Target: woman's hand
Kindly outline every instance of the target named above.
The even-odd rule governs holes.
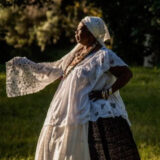
[[[132,78],[132,73],[128,67],[126,66],[118,66],[116,67],[111,67],[109,71],[116,77],[117,77],[117,79],[113,85],[112,86],[112,93],[113,93],[117,90],[121,88],[125,85],[126,85],[128,81]],[[102,90],[93,90],[95,91],[91,91],[89,94],[89,98],[94,101],[96,101],[98,99],[104,99],[104,98],[102,95]],[[108,98],[109,94],[108,92],[108,96],[105,95],[106,98],[105,98],[106,100]]]
[[[95,91],[91,91],[89,94],[89,96],[90,100],[91,100],[95,101],[99,99],[103,99],[102,96],[102,91],[100,90],[93,90]]]

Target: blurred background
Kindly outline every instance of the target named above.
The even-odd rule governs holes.
[[[1,0],[0,3],[0,63],[2,64],[14,56],[26,56],[34,60],[53,60],[65,54],[75,45],[74,33],[79,22],[84,16],[88,15],[99,16],[103,18],[109,29],[112,38],[109,46],[115,51],[125,60],[131,65],[144,65],[144,58],[147,57],[151,60],[148,62],[156,66],[160,64],[160,0],[142,0],[138,1],[132,0],[122,0],[124,1],[116,0],[111,1],[99,0],[66,0],[68,1],[62,0]],[[63,54],[57,54],[57,48]]]
[[[104,0],[18,0],[0,0],[0,160],[33,160],[38,137],[46,115],[49,106],[59,82],[57,81],[47,87],[42,91],[36,94],[12,98],[7,98],[6,94],[5,81],[6,76],[5,69],[5,62],[16,56],[24,56],[36,62],[54,61],[60,58],[71,50],[76,43],[74,37],[74,33],[79,22],[84,17],[89,15],[102,17],[107,25],[112,39],[106,43],[107,47],[114,51],[130,66],[134,76],[130,82],[120,91],[124,101],[132,124],[131,128],[141,156],[142,160],[160,160],[160,70],[160,0],[114,0],[110,1]]]

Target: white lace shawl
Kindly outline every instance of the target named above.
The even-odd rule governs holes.
[[[54,62],[46,62],[36,63],[30,60],[25,57],[15,57],[7,62],[6,63],[6,92],[8,97],[12,97],[21,96],[29,94],[35,93],[45,88],[45,87],[59,78],[63,75],[63,72],[71,60],[74,55],[74,51],[80,46],[79,44],[74,47],[72,51],[67,54],[59,60]]]

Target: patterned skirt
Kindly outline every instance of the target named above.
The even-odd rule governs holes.
[[[134,140],[132,133],[128,124],[126,120],[121,117],[118,117],[114,118],[100,118],[95,122],[89,122],[89,127],[88,138],[89,148],[91,160],[140,160],[140,158],[137,147]]]

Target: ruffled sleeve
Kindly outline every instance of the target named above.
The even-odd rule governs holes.
[[[53,82],[61,76],[62,76],[63,72],[61,64],[62,59],[52,63],[36,63],[30,60],[25,57],[15,57],[7,62],[6,63],[6,92],[8,97],[13,97],[25,95],[30,94],[37,92],[41,90],[51,83]]]
[[[35,93],[43,89],[48,85],[56,80],[62,76],[65,69],[73,58],[75,53],[75,50],[82,46],[78,43],[73,49],[59,60],[54,62],[50,62],[36,63],[30,60],[25,57],[15,57],[7,62],[6,63],[6,92],[8,97],[13,97],[25,95]]]

